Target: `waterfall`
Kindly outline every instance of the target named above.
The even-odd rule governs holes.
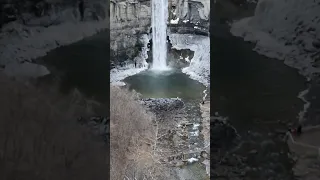
[[[167,35],[166,30],[167,30],[168,8],[168,0],[152,0],[152,50],[153,60],[152,69],[155,70],[163,70],[167,69]]]

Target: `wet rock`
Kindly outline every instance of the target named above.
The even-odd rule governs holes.
[[[184,107],[184,103],[181,99],[177,98],[147,98],[149,99],[144,99],[140,100],[140,103],[145,106],[152,111],[156,112],[157,113],[165,111],[171,111],[177,109],[182,109],[180,108]]]
[[[208,153],[204,151],[202,152],[201,153],[201,157],[206,158],[208,158]]]

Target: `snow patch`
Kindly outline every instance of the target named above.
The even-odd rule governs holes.
[[[194,157],[190,158],[187,160],[189,163],[197,162],[199,160],[196,158],[192,158]]]
[[[170,20],[170,24],[178,24],[179,20],[179,18],[175,19]]]
[[[67,45],[81,40],[86,37],[92,36],[101,30],[108,28],[109,23],[103,20],[104,21],[79,23],[73,22],[69,22],[61,24],[56,26],[44,27],[34,26],[36,27],[28,27],[18,23],[19,22],[12,22],[8,24],[3,27],[0,33],[0,65],[6,65],[12,63],[19,63],[28,60],[34,59],[43,56],[45,56],[47,52],[56,48],[63,45]]]
[[[201,163],[204,164],[206,167],[206,171],[207,175],[211,176],[210,175],[210,161],[209,160],[205,160]]]
[[[187,20],[183,20],[184,23],[186,23],[190,21],[186,19]]]
[[[192,136],[199,136],[199,130],[192,132],[190,132],[191,137]]]
[[[190,65],[187,67],[182,69],[182,72],[188,74],[191,78],[200,82],[206,86],[208,86],[210,82],[210,38],[205,36],[194,35],[176,34],[170,34],[169,37],[172,44],[172,48],[179,50],[182,49],[189,49],[193,51],[194,51],[194,56],[190,61]]]
[[[286,65],[297,68],[302,75],[309,77],[314,73],[320,72],[320,67],[315,61],[316,57],[319,57],[320,47],[316,47],[320,44],[320,19],[319,14],[320,10],[319,1],[309,0],[289,0],[285,1],[271,0],[260,0],[258,3],[253,17],[245,18],[232,24],[231,29],[231,33],[235,36],[242,37],[245,41],[249,41],[257,44],[253,50],[268,57],[283,60]]]
[[[117,85],[125,85],[125,83],[120,81],[130,76],[132,76],[141,72],[147,69],[147,67],[137,68],[133,67],[135,66],[131,64],[131,65],[126,66],[120,69],[121,68],[115,68],[110,71],[110,82],[111,84],[116,86]]]
[[[186,62],[190,62],[189,56],[188,55],[185,59]]]
[[[299,120],[299,122],[301,122],[305,121],[305,115],[308,110],[310,106],[310,102],[305,99],[305,96],[309,93],[309,89],[306,89],[299,93],[298,98],[302,100],[305,103],[303,107],[303,110],[299,112],[298,116]]]
[[[199,128],[200,124],[196,123],[197,124],[193,124],[193,128],[191,129],[196,130]]]

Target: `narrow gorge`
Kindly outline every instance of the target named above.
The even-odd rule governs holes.
[[[288,180],[320,179],[318,158],[320,143],[317,138],[320,119],[319,87],[320,25],[320,4],[318,0],[153,0],[4,0],[0,4],[0,110],[0,173],[4,179],[88,180],[93,179],[132,180],[136,179],[205,180],[211,179]],[[302,133],[297,132],[300,125]]]
[[[112,59],[114,65],[110,72],[111,86],[124,86],[140,94],[138,100],[140,104],[153,114],[156,134],[152,151],[160,162],[154,170],[159,171],[160,166],[163,173],[157,174],[156,179],[208,179],[210,166],[209,151],[210,144],[209,139],[209,109],[203,110],[202,106],[209,107],[210,103],[208,93],[210,78],[210,52],[209,23],[210,1],[168,1],[152,1],[136,2],[138,7],[143,6],[145,11],[135,18],[147,17],[145,27],[140,26],[140,31],[132,31],[131,26],[127,33],[131,33],[128,37],[135,38],[135,41],[115,40],[111,48],[117,55]],[[118,33],[118,38],[122,38],[120,34],[125,29],[111,29],[111,33]],[[127,19],[125,14],[122,24],[127,24],[135,20]],[[121,12],[128,12],[132,6],[128,5]],[[122,23],[115,20],[114,23]]]

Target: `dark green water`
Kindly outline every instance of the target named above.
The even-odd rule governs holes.
[[[36,60],[37,62],[45,65],[53,74],[61,79],[61,88],[62,92],[68,92],[74,88],[77,88],[87,95],[102,101],[109,101],[110,75],[109,69],[110,65],[110,45],[109,40],[110,38],[109,33],[104,32],[91,37],[90,37],[76,43],[58,48],[50,52],[44,57]]]
[[[269,59],[252,51],[252,45],[239,38],[233,37],[228,33],[222,33],[217,36],[211,36],[211,64],[212,68],[211,73],[211,92],[210,96],[215,105],[211,109],[212,113],[217,112],[221,115],[229,117],[229,121],[237,130],[244,144],[236,153],[236,154],[247,158],[247,166],[254,169],[244,177],[251,179],[293,179],[292,170],[293,163],[287,156],[288,149],[286,144],[281,140],[282,136],[277,133],[280,130],[285,132],[289,123],[295,123],[299,112],[302,108],[303,103],[297,96],[299,92],[305,89],[305,79],[299,75],[297,71],[283,64],[283,61]],[[222,32],[228,32],[228,28],[221,29]],[[216,171],[213,167],[212,172]],[[252,154],[251,151],[256,152]]]
[[[200,101],[203,95],[203,91],[206,87],[197,81],[190,79],[187,75],[183,73],[179,70],[174,69],[167,71],[159,72],[148,70],[127,78],[124,81],[128,84],[130,89],[133,89],[142,94],[143,97],[148,98],[174,98],[178,97],[187,100],[196,100]]]

